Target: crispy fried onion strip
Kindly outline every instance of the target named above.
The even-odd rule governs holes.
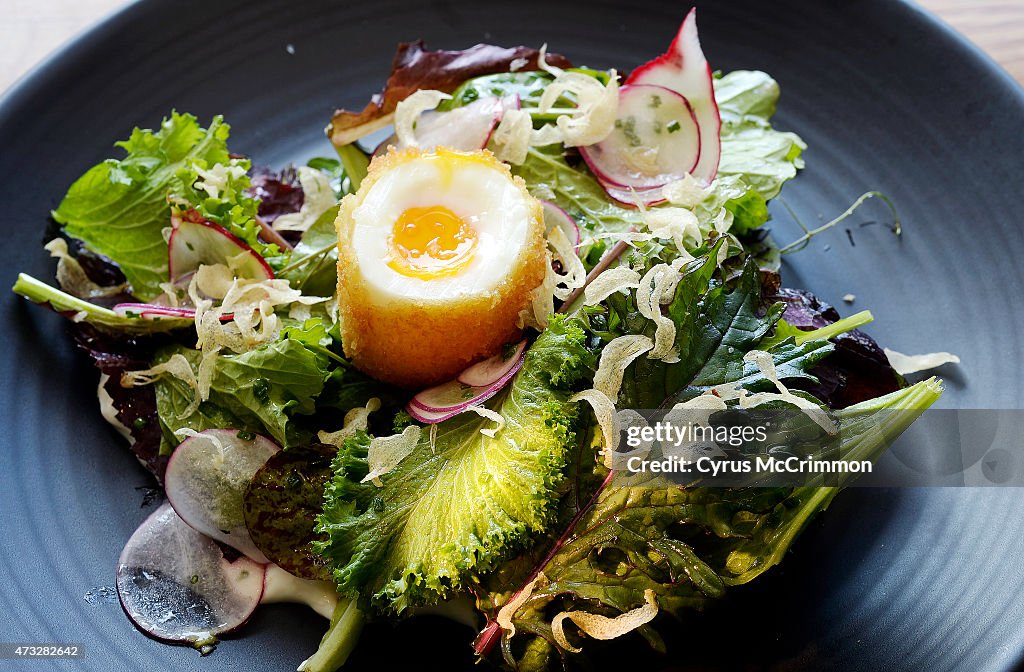
[[[585,283],[587,273],[584,265],[575,252],[575,247],[560,227],[553,227],[548,234],[548,243],[565,272],[561,275],[552,268],[550,252],[545,267],[545,277],[541,285],[534,289],[530,306],[519,314],[519,326],[531,326],[543,328],[547,325],[547,319],[554,311],[554,299],[565,300]]]
[[[203,352],[198,371],[198,388],[200,400],[205,402],[209,397],[217,355],[224,349],[240,353],[275,340],[280,333],[281,323],[274,310],[279,306],[310,305],[327,301],[326,297],[304,296],[299,290],[291,288],[288,281],[283,279],[254,280],[235,278],[229,262],[228,267],[221,264],[200,266],[189,284],[188,293],[196,311],[195,320],[197,335],[196,347]],[[214,305],[214,300],[220,300],[219,306]]]
[[[614,403],[617,399],[621,386],[625,370],[632,362],[643,354],[652,350],[656,346],[647,336],[631,334],[617,337],[604,346],[597,371],[594,377],[594,388],[602,393]]]
[[[771,355],[767,352],[756,350],[752,350],[744,355],[744,362],[753,362],[765,377],[777,387],[778,393],[763,392],[750,394],[745,390],[740,390],[739,403],[740,408],[751,408],[773,401],[781,401],[792,405],[805,411],[810,418],[832,436],[838,432],[838,428],[830,415],[816,403],[792,393],[780,380]]]
[[[402,460],[412,453],[419,441],[422,431],[421,427],[414,425],[409,425],[402,433],[385,437],[373,438],[369,444],[367,459],[370,471],[360,482],[372,481],[375,486],[383,487],[380,477],[391,471],[399,465]]]
[[[668,239],[672,240],[680,254],[686,256],[688,261],[693,258],[687,251],[701,245],[703,238],[697,217],[692,211],[684,208],[667,206],[642,210],[642,220],[652,236],[661,239]]]
[[[530,305],[520,311],[517,324],[520,329],[526,326],[542,329],[547,326],[548,318],[554,311],[554,293],[559,276],[553,269],[550,252],[546,252],[545,263],[545,275],[541,284],[532,292]]]
[[[579,653],[582,648],[574,647],[567,639],[564,632],[564,620],[569,619],[585,634],[595,639],[604,640],[613,639],[632,631],[653,620],[659,611],[654,591],[647,588],[644,592],[645,604],[613,618],[582,611],[572,611],[562,612],[555,616],[552,622],[552,633],[556,644],[571,652]]]
[[[368,400],[365,407],[357,407],[349,410],[344,416],[342,428],[334,432],[318,431],[318,440],[326,444],[333,445],[339,448],[343,446],[345,440],[360,431],[366,431],[368,426],[368,419],[370,414],[380,409],[381,403],[379,398],[374,397]]]
[[[505,419],[500,413],[482,406],[474,404],[470,404],[465,410],[474,412],[483,418],[495,422],[496,426],[492,428],[481,428],[480,433],[493,439],[499,431],[504,427],[506,423]]]
[[[544,588],[549,583],[543,572],[540,572],[505,604],[501,607],[496,616],[496,621],[499,626],[508,633],[508,637],[514,636],[516,631],[515,626],[512,620],[516,612],[529,601],[536,587]]]
[[[932,369],[949,363],[960,364],[960,358],[956,355],[946,352],[937,352],[915,355],[908,355],[886,348],[884,352],[890,364],[896,372],[902,375],[907,375]]]
[[[687,208],[693,208],[703,201],[711,190],[687,172],[682,178],[665,184],[662,188],[662,196],[673,205],[677,205]]]
[[[560,275],[553,293],[556,298],[564,300],[576,289],[583,286],[587,273],[585,266],[576,253],[574,245],[568,238],[561,227],[553,227],[548,234],[548,243],[553,249],[562,266],[564,273]]]
[[[672,319],[662,313],[661,306],[670,303],[681,276],[679,268],[686,260],[678,257],[672,264],[656,264],[642,278],[636,291],[636,300],[640,314],[654,322],[656,328],[653,347],[648,354],[649,358],[672,363],[679,361],[679,355],[675,348],[676,328]]]
[[[615,463],[614,456],[618,444],[620,431],[620,422],[613,402],[607,395],[596,389],[589,389],[580,392],[569,398],[569,402],[585,401],[590,404],[601,431],[604,445],[602,449],[604,466],[611,469]]]

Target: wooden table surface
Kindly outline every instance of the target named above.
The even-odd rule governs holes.
[[[53,50],[109,13],[126,4],[125,0],[3,0],[4,7],[0,12],[0,91],[4,90]],[[919,0],[920,4],[932,11],[984,49],[1024,85],[1024,0]]]

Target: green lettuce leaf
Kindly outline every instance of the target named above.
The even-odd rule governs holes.
[[[171,376],[162,376],[155,384],[158,413],[170,445],[176,445],[175,431],[185,427],[199,432],[211,428],[233,428],[267,434],[283,446],[294,445],[309,440],[311,432],[295,425],[293,418],[297,415],[312,415],[316,410],[316,401],[330,375],[331,358],[326,355],[321,344],[328,338],[325,328],[316,320],[310,320],[307,325],[286,329],[278,340],[243,353],[217,356],[209,399],[201,403],[195,412],[183,417],[194,396],[194,390],[182,381]],[[201,356],[200,351],[180,345],[163,348],[154,362],[159,363],[178,353],[183,354],[197,371]]]
[[[278,277],[290,280],[290,285],[308,295],[323,296],[334,296],[337,284],[337,233],[335,227],[339,206],[335,206],[325,212],[303,233],[299,243],[295,246],[287,266],[280,270]]]
[[[256,219],[260,201],[246,191],[252,186],[248,172],[252,165],[248,159],[231,158],[226,161],[212,162],[202,158],[196,158],[179,168],[169,186],[168,198],[177,209],[192,209],[202,218],[218,224],[246,243],[267,260],[276,271],[287,260],[277,245],[263,242],[259,237],[261,227]]]
[[[226,143],[230,129],[220,116],[214,117],[208,128],[202,129],[194,116],[172,112],[157,131],[135,129],[129,139],[115,144],[128,153],[122,160],[109,159],[91,168],[73,184],[52,216],[69,235],[82,240],[89,249],[110,258],[119,265],[132,287],[133,294],[141,300],[150,300],[161,293],[158,284],[167,280],[167,247],[161,231],[170,225],[170,206],[167,199],[169,187],[179,171],[198,159],[210,165],[229,162]]]
[[[755,71],[734,71],[714,81],[715,93],[723,123],[721,132],[722,154],[718,174],[723,177],[736,176],[766,201],[778,194],[785,182],[793,178],[804,165],[801,155],[807,144],[795,133],[774,130],[770,124],[780,93],[779,85],[766,73]]]
[[[642,357],[636,360],[626,369],[620,394],[621,406],[629,408],[657,408],[668,402],[684,401],[712,387],[733,384],[752,391],[769,390],[774,388],[753,362],[743,362],[743,355],[759,346],[780,319],[784,309],[783,304],[762,307],[760,278],[756,262],[747,260],[738,278],[726,283],[714,281],[718,245],[707,254],[683,268],[684,275],[668,308],[668,315],[676,324],[676,346],[681,361],[670,364]],[[825,339],[810,340],[799,343],[790,338],[774,345],[770,351],[781,378],[809,378],[808,370],[832,351],[833,346]],[[632,302],[620,296],[614,298],[612,305],[627,332],[654,335],[654,324],[640,316]]]
[[[416,449],[393,470],[382,477],[383,488],[358,482],[368,473],[366,456],[370,438],[364,434],[347,441],[334,462],[335,478],[328,486],[318,530],[329,537],[318,549],[332,567],[340,591],[381,609],[399,612],[412,605],[431,602],[465,586],[467,574],[489,570],[512,551],[521,549],[531,534],[542,532],[549,524],[560,493],[564,467],[574,440],[575,405],[565,403],[568,393],[559,387],[592,369],[593,358],[584,346],[585,332],[574,323],[557,317],[527,352],[525,363],[495,407],[507,422],[493,439],[479,432],[494,423],[467,412],[438,425],[436,440],[432,447],[426,429]]]
[[[550,624],[554,614],[562,610],[580,610],[614,616],[642,605],[646,589],[655,592],[660,612],[674,614],[700,607],[709,600],[721,597],[729,586],[745,584],[779,563],[807,523],[830,503],[846,482],[830,487],[809,486],[764,488],[680,487],[653,487],[611,477],[561,536],[562,545],[536,563],[537,554],[511,562],[487,579],[494,608],[506,603],[516,590],[509,585],[522,585],[542,570],[548,583],[538,584],[529,599],[511,619],[517,631],[533,637],[517,669],[526,670],[544,669],[556,649]],[[837,412],[837,419],[842,428],[839,455],[847,461],[875,460],[915,419],[941,396],[941,387],[934,379]],[[657,649],[664,645],[650,624],[639,631]],[[512,647],[503,647],[508,657],[513,658]],[[484,633],[496,629],[494,621]]]
[[[621,206],[609,198],[597,181],[582,164],[577,168],[569,166],[562,154],[560,147],[555,145],[550,147],[531,148],[524,163],[513,167],[513,173],[523,178],[529,191],[537,198],[552,202],[567,212],[586,233],[596,234],[619,233],[626,231],[632,226],[643,228],[639,210]],[[588,261],[594,264],[606,245],[603,241],[594,247]]]

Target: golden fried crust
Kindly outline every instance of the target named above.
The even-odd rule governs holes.
[[[490,293],[440,303],[390,297],[385,302],[375,296],[364,283],[351,245],[352,213],[375,182],[388,168],[420,156],[419,149],[390,152],[374,160],[359,192],[343,198],[336,223],[339,238],[338,287],[340,327],[345,353],[359,369],[378,379],[408,388],[421,388],[451,380],[471,364],[497,353],[503,344],[518,340],[522,331],[516,326],[520,312],[530,305],[533,291],[543,282],[547,260],[542,208],[528,193],[524,182],[484,150],[479,154],[512,178],[530,205],[531,219],[528,242],[509,266],[509,272],[501,284]]]

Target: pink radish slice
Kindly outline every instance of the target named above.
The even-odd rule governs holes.
[[[469,406],[481,404],[502,390],[520,369],[525,359],[525,347],[517,357],[512,358],[515,364],[491,384],[483,386],[473,386],[464,384],[456,380],[425,390],[414,396],[406,406],[406,411],[415,419],[426,424],[435,424],[465,411]]]
[[[513,110],[520,110],[522,106],[520,94],[516,93],[511,95],[503,97],[501,100],[502,112]]]
[[[466,407],[450,411],[430,411],[417,407],[411,403],[406,406],[406,410],[413,419],[424,424],[436,424],[462,413],[466,411]]]
[[[134,303],[121,303],[113,307],[114,312],[123,316],[137,316],[143,319],[160,319],[177,318],[195,320],[195,310],[187,307],[172,307],[156,304]],[[233,315],[228,314],[221,317],[222,322],[233,320]]]
[[[614,185],[598,180],[600,184],[610,198],[623,205],[634,208],[638,207],[638,203],[647,206],[655,205],[665,201],[661,186],[654,187],[643,189],[636,189]]]
[[[614,129],[605,140],[593,145],[581,147],[580,151],[589,168],[601,181],[624,187],[643,189],[659,186],[682,178],[697,165],[701,152],[700,129],[690,104],[685,97],[674,91],[660,86],[646,85],[623,86],[619,94],[619,110]]]
[[[132,535],[120,556],[116,576],[118,595],[125,612],[138,628],[161,640],[189,643],[207,652],[218,635],[236,629],[248,619],[260,602],[264,586],[265,567],[243,556],[229,562],[217,544],[185,523],[166,502],[146,519]]]
[[[280,450],[279,446],[265,437],[240,438],[238,430],[224,429],[204,431],[185,440],[176,448],[168,463],[165,478],[165,488],[169,502],[180,517],[189,525],[198,531],[237,550],[257,562],[265,563],[269,560],[254,544],[246,527],[243,510],[244,492],[255,474],[271,456]]]
[[[501,101],[498,97],[485,97],[474,101],[465,106],[442,112],[429,111],[422,114],[417,123],[415,134],[418,145],[424,150],[428,151],[442,146],[458,151],[474,151],[485,147],[502,115],[503,109]]]
[[[172,282],[177,282],[187,275],[196,271],[200,265],[224,264],[230,266],[238,277],[261,280],[274,278],[274,272],[264,259],[246,243],[219,225],[204,220],[194,221],[172,217],[172,231],[169,241],[169,274]]]
[[[623,87],[635,85],[654,85],[673,90],[686,98],[692,107],[700,133],[700,157],[690,174],[709,185],[717,173],[721,152],[720,134],[721,120],[714,93],[712,72],[701,49],[696,22],[696,9],[691,9],[666,53],[637,68],[626,80]]]
[[[135,303],[121,303],[114,306],[113,310],[121,316],[132,314],[144,317],[150,315],[166,317],[177,317],[194,318],[195,311],[189,308],[164,306],[157,304]]]
[[[581,236],[579,227],[573,218],[563,209],[552,202],[541,200],[542,209],[543,213],[546,231],[549,232],[556,226],[562,229],[569,241],[572,241],[575,249],[579,247],[581,242]]]
[[[477,387],[491,385],[507,374],[509,370],[518,366],[526,347],[527,342],[525,338],[516,345],[514,350],[505,358],[502,353],[477,363],[468,368],[457,377],[457,382],[467,385]]]

